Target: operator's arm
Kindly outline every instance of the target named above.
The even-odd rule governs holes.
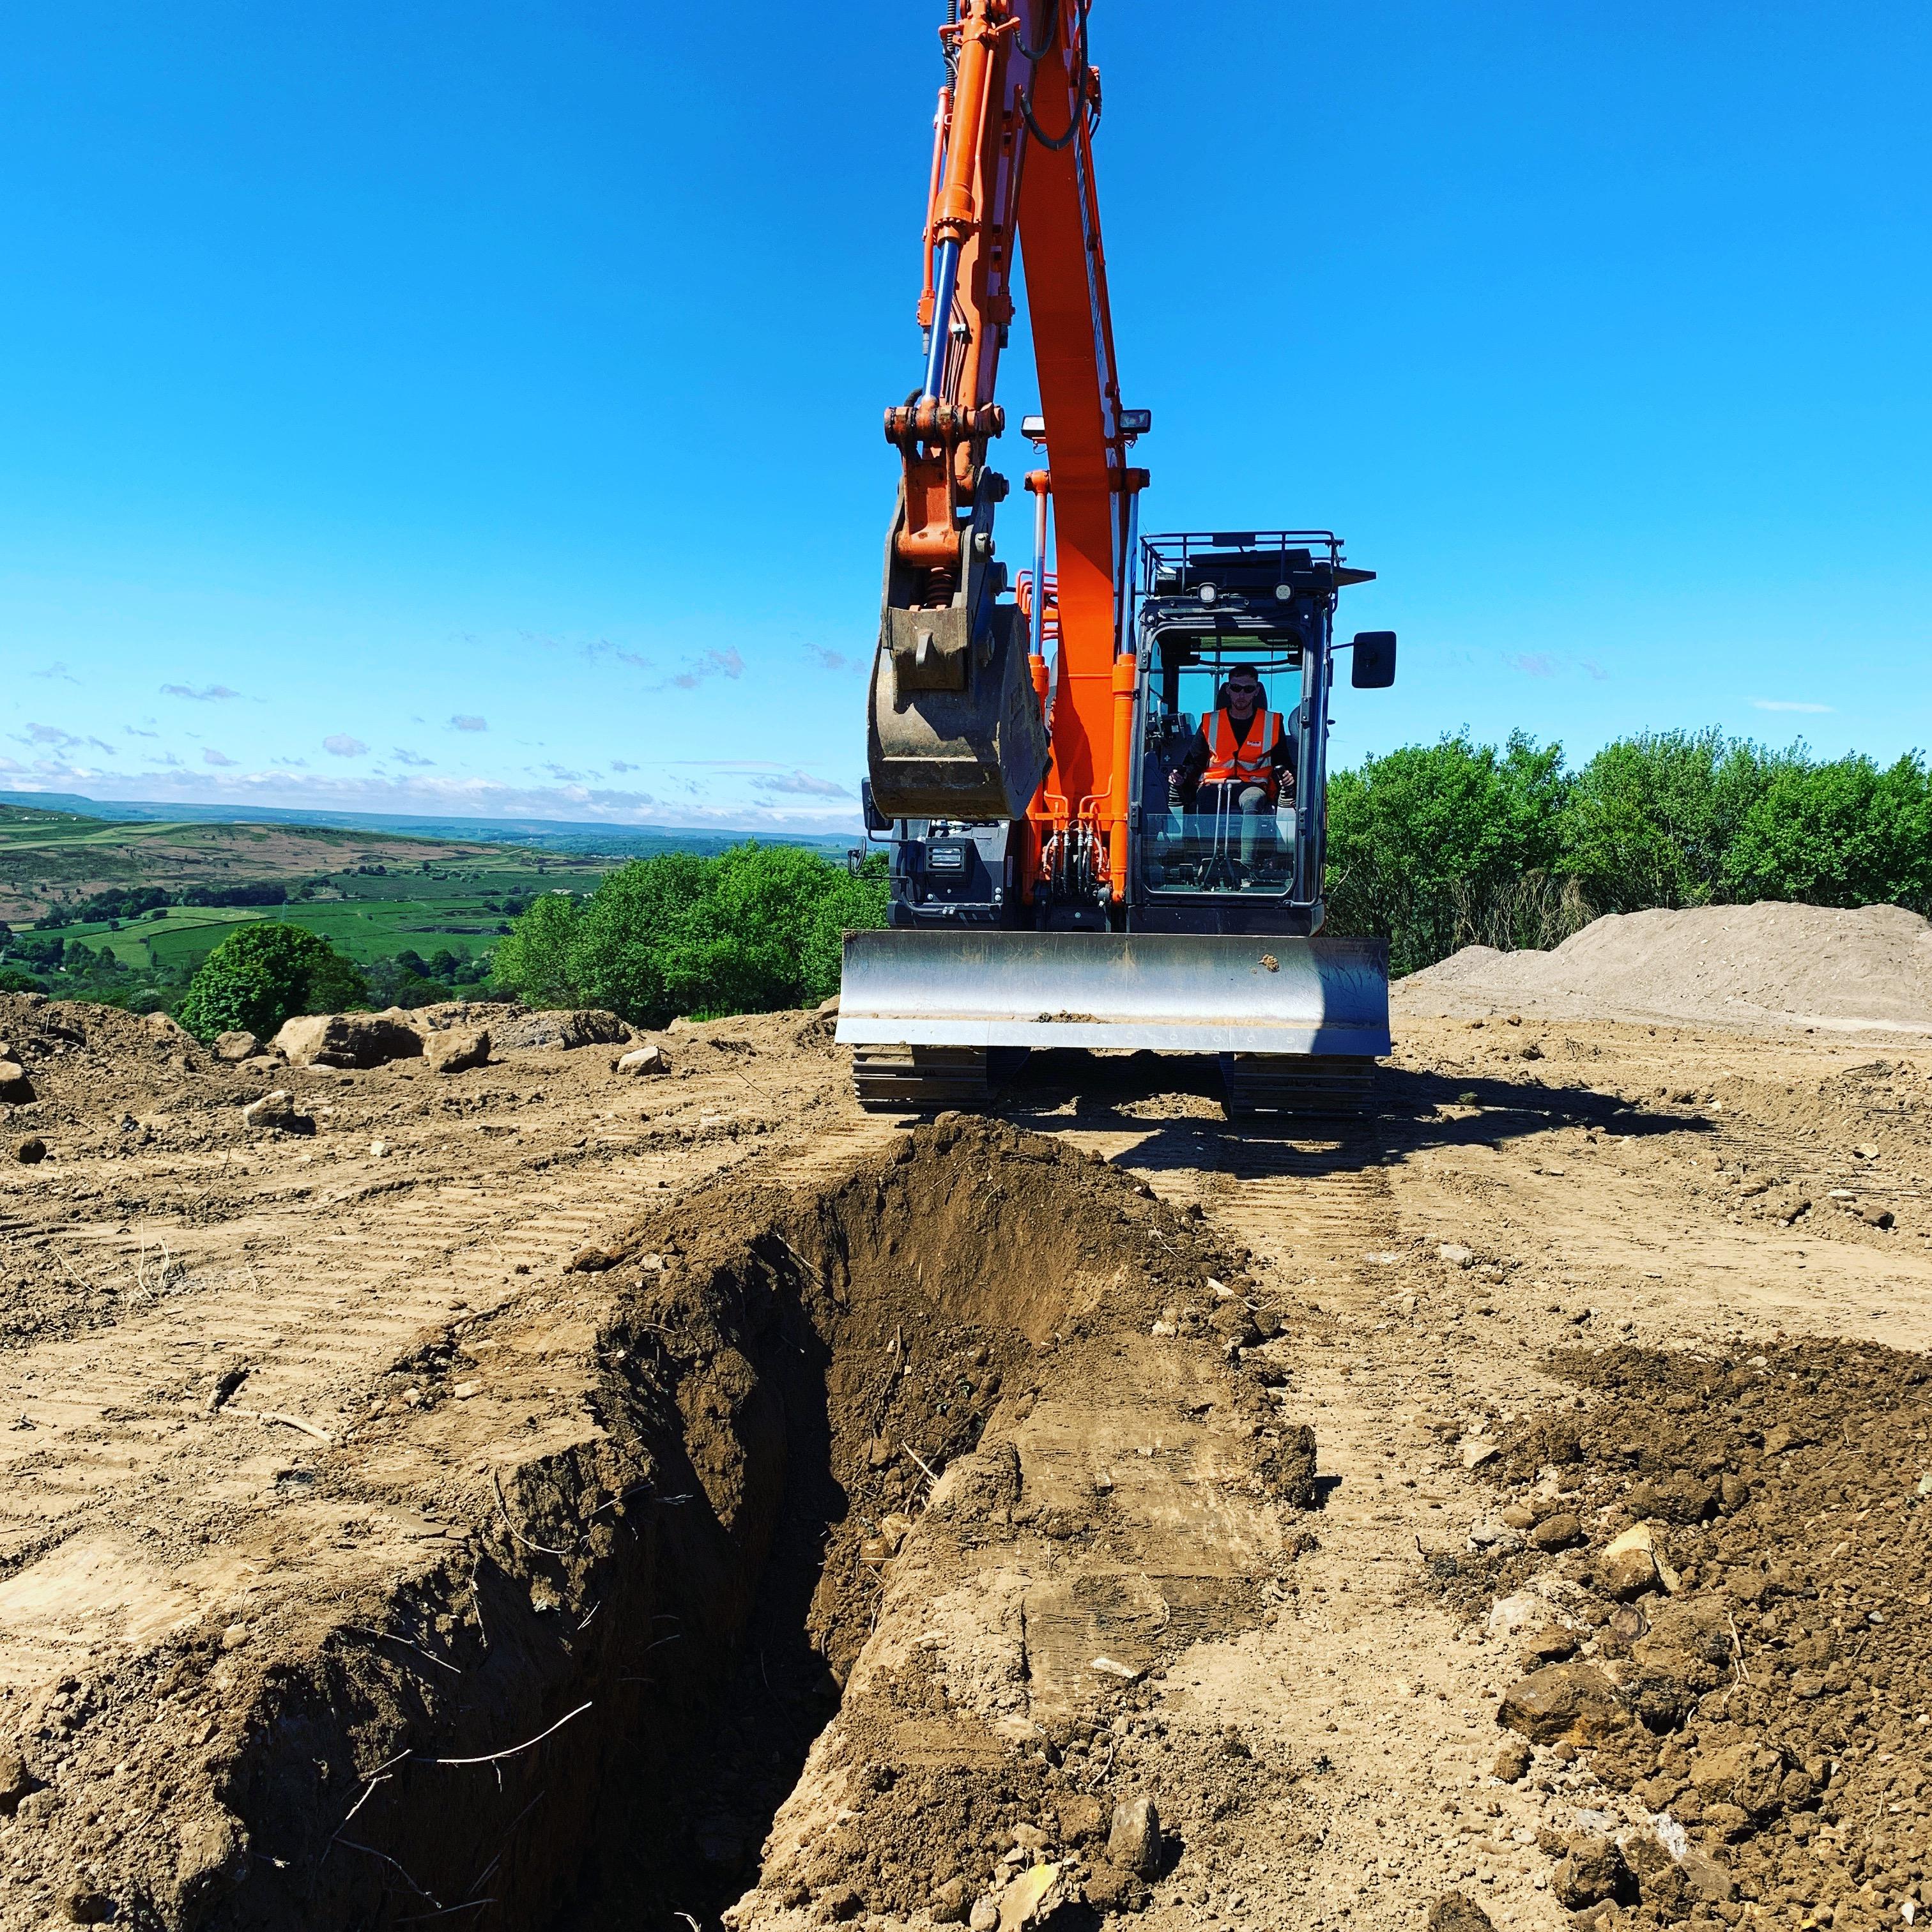
[[[1286,795],[1295,789],[1298,759],[1298,734],[1294,728],[1294,714],[1289,714],[1284,720],[1282,734],[1270,754],[1271,766],[1278,776],[1281,791]]]
[[[1191,799],[1207,766],[1210,754],[1204,721],[1195,735],[1184,758],[1171,776],[1170,793],[1181,799]]]

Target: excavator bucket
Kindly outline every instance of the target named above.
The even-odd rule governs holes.
[[[836,1038],[854,1048],[859,1096],[869,1105],[925,1105],[980,1097],[1003,1054],[1035,1046],[1142,1050],[1220,1056],[1232,1112],[1269,1108],[1300,1113],[1360,1111],[1374,1060],[1390,1052],[1387,942],[1372,939],[987,930],[880,930],[847,935]]]
[[[888,610],[872,677],[868,755],[875,804],[891,818],[1014,820],[1024,816],[1047,768],[1048,746],[1029,664],[1024,620],[1013,605],[992,605],[976,633],[963,602],[948,608]]]

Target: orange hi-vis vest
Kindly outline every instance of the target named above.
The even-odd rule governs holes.
[[[1282,738],[1282,715],[1269,711],[1261,714],[1258,722],[1251,722],[1246,740],[1237,743],[1233,723],[1225,709],[1216,709],[1210,743],[1210,761],[1200,781],[1204,785],[1238,782],[1263,784],[1271,800],[1278,794],[1279,778],[1270,757]]]

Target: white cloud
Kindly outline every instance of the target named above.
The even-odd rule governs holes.
[[[653,688],[660,690],[672,686],[686,690],[694,688],[711,677],[721,676],[734,681],[742,677],[745,667],[742,656],[734,646],[713,647],[688,663],[686,669]]]
[[[479,716],[458,714],[452,716],[448,722],[450,728],[458,731],[472,733],[485,732],[488,728],[487,719]]]
[[[233,768],[238,762],[218,750],[211,747],[203,748],[202,756],[204,764],[213,767]]]
[[[323,748],[334,756],[346,758],[358,758],[366,754],[369,748],[364,742],[346,734],[329,735],[322,741]]]
[[[162,694],[198,702],[224,701],[234,699],[241,694],[238,692],[223,685],[212,684],[197,689],[179,684],[165,684],[159,688]]]
[[[764,794],[848,799],[854,796],[848,789],[831,781],[820,778],[796,770],[783,776],[760,776],[752,779],[753,789]]]
[[[397,746],[394,751],[394,755],[399,762],[410,767],[424,768],[433,766],[435,761],[410,749]]]
[[[1750,700],[1753,708],[1770,712],[1822,715],[1834,712],[1835,707],[1826,704],[1810,701],[1755,698]]]
[[[45,668],[30,673],[32,676],[44,680],[64,682],[77,686],[81,681],[74,676],[63,662],[57,661]]]

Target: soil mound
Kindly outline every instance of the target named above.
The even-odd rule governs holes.
[[[1622,1018],[1932,1035],[1932,923],[1900,907],[1879,904],[1850,910],[1784,902],[1606,915],[1550,951],[1502,952],[1473,946],[1399,982],[1392,1000],[1399,1013],[1483,1013],[1515,1006],[1570,1018]]]
[[[1932,1378],[1922,1357],[1878,1348],[1805,1341],[1773,1346],[1738,1361],[1625,1348],[1558,1358],[1558,1370],[1588,1391],[1582,1410],[1560,1410],[1507,1438],[1499,1467],[1545,1548],[1564,1545],[1541,1526],[1566,1523],[1572,1552],[1498,1610],[1540,1601],[1549,1628],[1530,1640],[1527,1678],[1504,1697],[1502,1718],[1536,1740],[1594,1747],[1597,1778],[1641,1798],[1674,1856],[1656,1858],[1641,1834],[1624,1842],[1615,1880],[1662,1923],[1686,1918],[1704,1900],[1830,1904],[1838,1928],[1871,1926],[1918,1907],[1932,1748],[1924,1713],[1924,1660],[1932,1634],[1925,1547],[1932,1504]],[[1647,1524],[1655,1568],[1640,1579],[1616,1556],[1634,1524]],[[1504,1579],[1522,1585],[1528,1551],[1504,1562]]]

